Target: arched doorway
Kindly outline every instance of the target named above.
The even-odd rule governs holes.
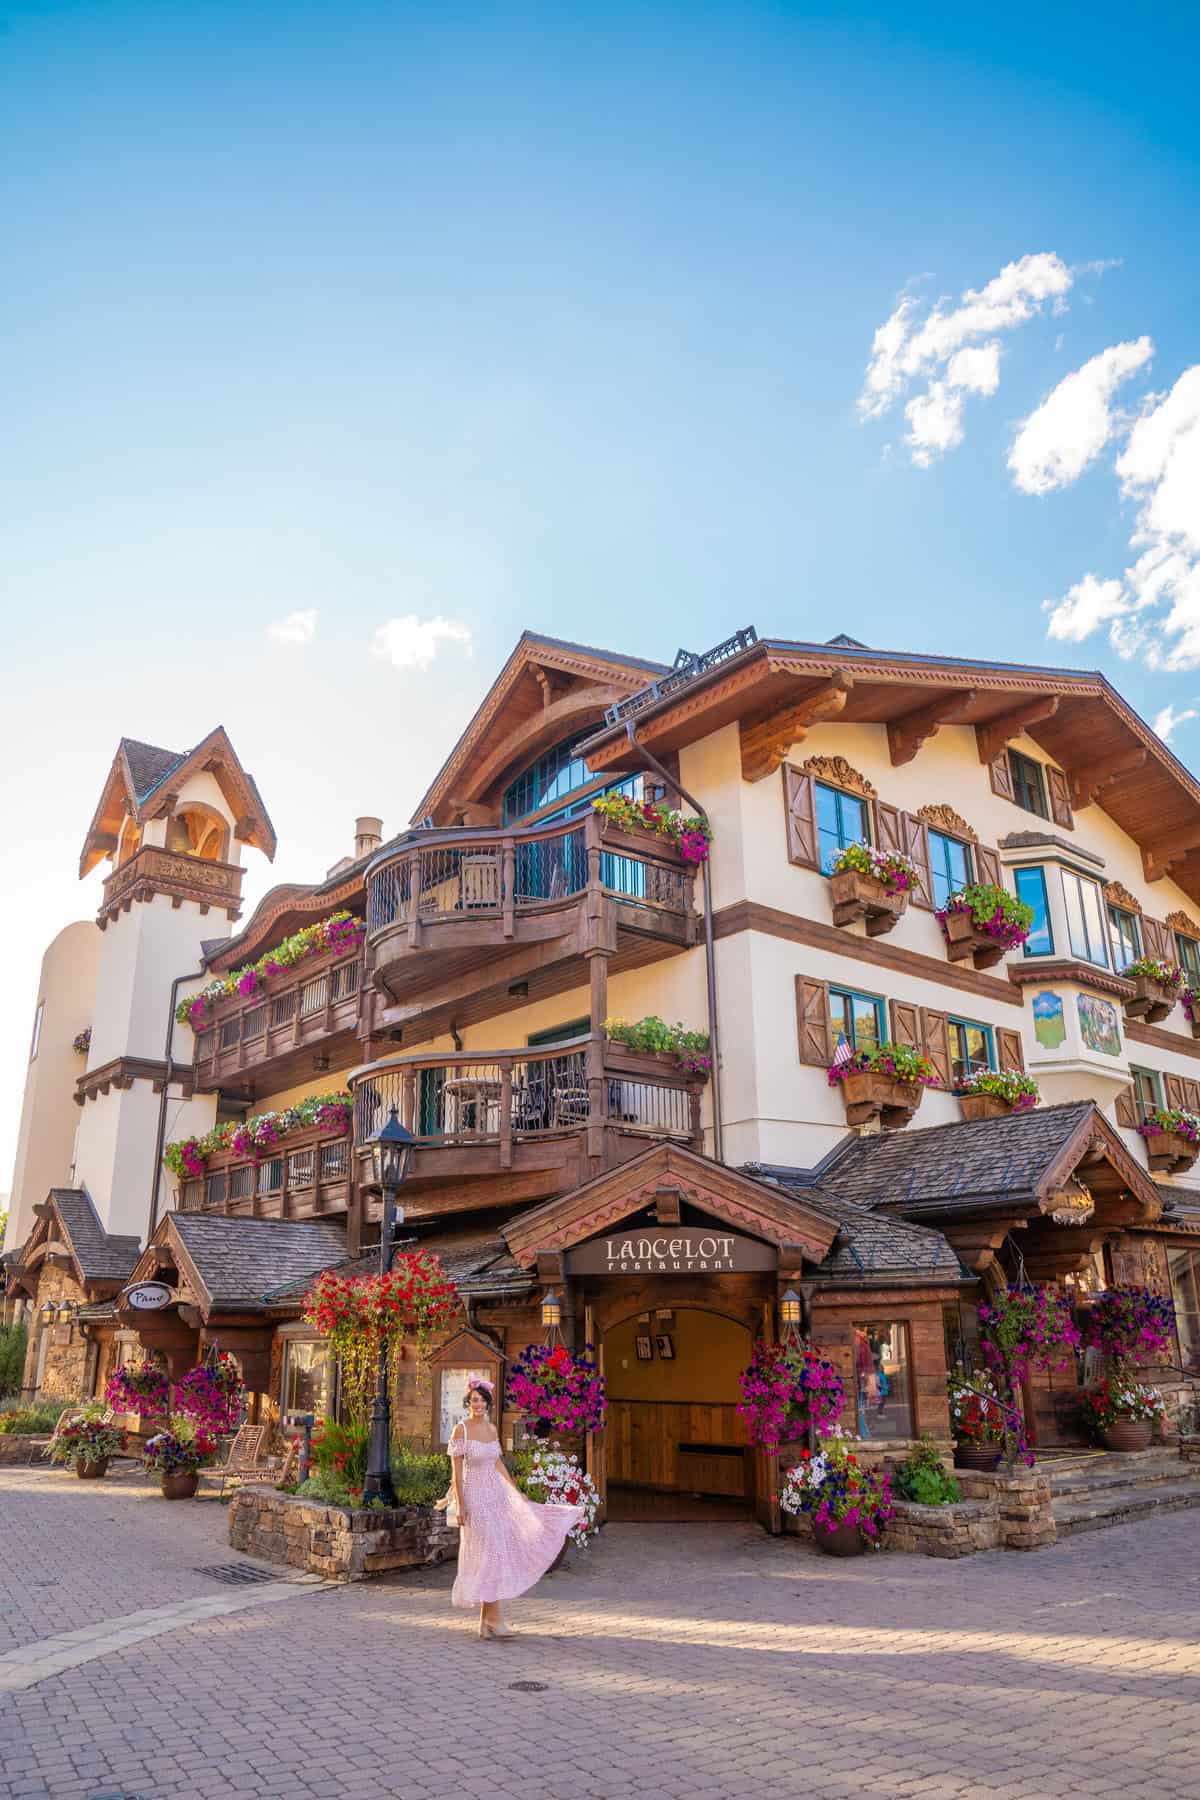
[[[610,1326],[603,1338],[604,1364],[609,1404],[605,1436],[608,1492],[607,1517],[613,1521],[636,1519],[674,1521],[750,1518],[754,1515],[756,1460],[749,1448],[743,1421],[736,1412],[739,1374],[751,1358],[752,1336],[745,1324],[723,1313],[701,1306],[688,1305],[632,1314]]]

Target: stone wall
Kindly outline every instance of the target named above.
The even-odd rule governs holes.
[[[998,1548],[1026,1550],[1049,1546],[1057,1540],[1048,1477],[1036,1469],[1024,1469],[1011,1476],[1004,1472],[984,1473],[954,1470],[963,1500],[940,1506],[922,1505],[896,1498],[894,1516],[884,1531],[882,1548],[950,1559]],[[782,1515],[785,1534],[812,1536],[808,1517]]]
[[[42,1451],[50,1442],[50,1434],[29,1435],[12,1433],[0,1434],[0,1467],[11,1466],[50,1466],[42,1461]]]
[[[248,1487],[235,1493],[229,1507],[229,1540],[232,1547],[263,1560],[286,1564],[336,1580],[353,1581],[386,1571],[440,1562],[457,1555],[458,1529],[446,1526],[444,1514],[428,1507],[352,1511],[266,1488]]]
[[[988,1473],[959,1470],[955,1472],[962,1494],[969,1499],[994,1500],[998,1510],[1002,1543],[1006,1549],[1029,1550],[1052,1545],[1056,1540],[1056,1529],[1052,1510],[1049,1477],[1035,1467],[1021,1469],[1010,1475],[1004,1470]]]
[[[895,1516],[887,1523],[883,1548],[950,1559],[998,1548],[1002,1542],[1002,1530],[998,1506],[993,1498],[968,1500],[941,1505],[924,1505],[902,1500],[895,1501]]]
[[[86,1397],[89,1345],[78,1323],[42,1325],[36,1310],[48,1300],[81,1304],[86,1302],[87,1296],[69,1268],[57,1257],[50,1257],[41,1264],[33,1310],[29,1320],[29,1342],[26,1361],[25,1387],[32,1391],[37,1369],[40,1337],[44,1332],[49,1336],[41,1381],[36,1390],[39,1399],[79,1400]]]

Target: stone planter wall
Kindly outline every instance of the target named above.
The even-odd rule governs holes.
[[[50,1434],[27,1435],[15,1434],[0,1434],[0,1467],[11,1466],[23,1466],[31,1463],[35,1466],[50,1466],[43,1462],[41,1453],[50,1441]]]
[[[386,1571],[435,1563],[457,1556],[459,1530],[446,1526],[444,1514],[429,1507],[404,1507],[388,1510],[354,1510],[328,1505],[268,1488],[248,1487],[236,1492],[229,1506],[229,1540],[232,1547],[260,1559],[299,1568],[334,1580],[355,1581]]]
[[[1036,1469],[1021,1469],[1014,1475],[953,1470],[963,1499],[943,1506],[928,1506],[895,1498],[895,1515],[888,1525],[881,1540],[884,1549],[950,1559],[999,1548],[1025,1550],[1049,1546],[1057,1540],[1048,1477]],[[811,1538],[811,1526],[807,1516],[783,1515],[784,1534]],[[891,1474],[904,1456],[895,1454],[862,1460],[886,1464]],[[1196,1440],[1196,1456],[1200,1461],[1200,1440]]]
[[[994,1497],[940,1505],[924,1505],[903,1500],[895,1501],[895,1514],[886,1527],[884,1548],[951,1559],[1001,1547],[1003,1542],[999,1508]]]
[[[992,1473],[959,1470],[955,1472],[964,1499],[991,1500],[997,1507],[1002,1545],[1005,1549],[1028,1550],[1052,1545],[1056,1540],[1056,1529],[1052,1511],[1049,1477],[1036,1468],[1022,1468],[1010,1475],[1003,1468]]]

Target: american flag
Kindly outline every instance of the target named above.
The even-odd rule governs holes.
[[[851,1059],[853,1052],[844,1034],[839,1033],[837,1045],[833,1058],[833,1067],[837,1067]]]

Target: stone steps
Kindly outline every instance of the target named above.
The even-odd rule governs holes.
[[[1056,1498],[1131,1487],[1144,1488],[1194,1479],[1200,1480],[1200,1469],[1194,1478],[1189,1471],[1196,1466],[1183,1463],[1178,1456],[1146,1459],[1134,1455],[1121,1457],[1109,1456],[1098,1458],[1092,1466],[1076,1465],[1065,1468],[1048,1470],[1051,1492]]]
[[[1162,1513],[1200,1507],[1200,1478],[1184,1477],[1173,1481],[1166,1478],[1134,1484],[1103,1484],[1090,1491],[1072,1490],[1054,1493],[1052,1509],[1059,1539]]]

